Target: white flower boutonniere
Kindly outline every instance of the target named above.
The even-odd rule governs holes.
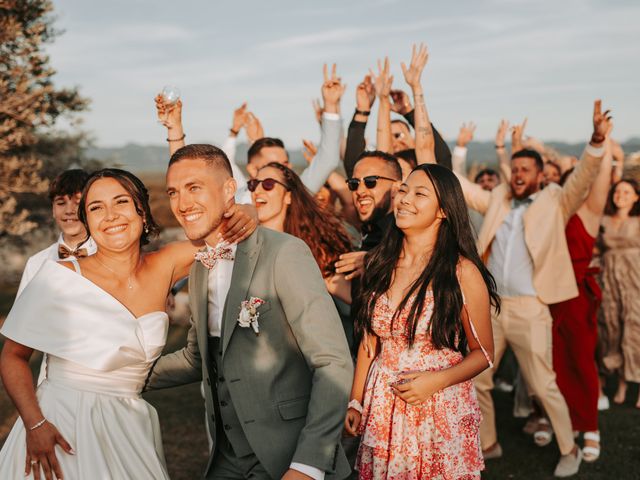
[[[237,321],[240,327],[245,328],[251,327],[258,336],[259,334],[259,328],[258,319],[260,314],[257,310],[260,306],[266,303],[265,301],[257,297],[251,297],[250,299],[242,302],[241,306],[241,310]]]

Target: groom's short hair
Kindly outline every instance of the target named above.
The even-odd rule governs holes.
[[[233,174],[230,162],[224,151],[217,147],[207,144],[189,144],[177,150],[171,157],[169,163],[169,167],[179,161],[187,159],[199,159],[204,160],[207,164],[215,169],[223,169],[229,176],[233,177]]]

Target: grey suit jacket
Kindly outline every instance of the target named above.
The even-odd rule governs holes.
[[[218,365],[217,377],[208,361],[209,355],[207,306],[208,270],[197,261],[192,268],[189,283],[192,317],[186,347],[172,354],[161,357],[153,369],[148,385],[150,389],[164,388],[204,380],[207,418],[214,443],[205,474],[211,469],[215,451],[215,379],[225,376],[235,409],[246,437],[254,452],[271,477],[280,478],[294,461],[324,470],[328,478],[345,478],[351,473],[340,440],[353,374],[353,366],[340,320],[313,256],[305,243],[295,237],[259,227],[248,239],[238,245],[230,289],[224,308],[222,331],[222,365]],[[256,335],[252,329],[239,327],[237,322],[241,301],[257,296],[267,302],[258,309],[260,334]]]

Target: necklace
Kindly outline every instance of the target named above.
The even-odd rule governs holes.
[[[117,276],[118,276],[118,273],[101,261],[100,260],[97,256],[94,256],[95,260],[108,270]],[[131,276],[132,274],[130,273],[127,279],[127,285],[128,289],[133,289],[132,281],[131,280]],[[135,267],[133,272],[135,272],[136,271],[139,264],[140,259],[138,259],[138,262]]]

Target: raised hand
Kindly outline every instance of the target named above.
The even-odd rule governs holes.
[[[523,137],[526,127],[528,119],[527,120],[526,116],[522,124],[514,124],[511,129],[512,150],[512,154],[517,152],[523,149]]]
[[[324,82],[321,89],[324,105],[324,111],[331,113],[339,113],[339,103],[347,85],[342,84],[341,79],[336,74],[336,64],[333,64],[331,71],[331,76],[328,75],[328,68],[326,64],[323,67]]]
[[[505,140],[507,132],[509,128],[509,122],[503,118],[500,123],[496,134],[495,143],[495,147],[503,148],[505,144]]]
[[[356,90],[356,109],[360,111],[369,112],[371,109],[375,101],[376,95],[375,87],[373,83],[371,74],[367,74],[362,82],[358,86]]]
[[[391,110],[399,114],[404,115],[408,113],[412,110],[411,102],[408,94],[402,90],[397,89],[391,90],[390,94],[392,101]]]
[[[234,110],[231,130],[231,134],[235,137],[246,123],[246,114],[247,104],[245,101],[240,107]]]
[[[388,57],[385,57],[383,64],[379,59],[378,62],[378,73],[377,77],[370,69],[370,74],[374,81],[375,91],[377,96],[381,99],[388,99],[390,95],[392,82],[393,82],[393,76],[389,74],[389,62]]]
[[[158,118],[158,121],[168,129],[171,130],[182,126],[182,116],[181,118],[182,102],[180,99],[176,102],[172,104],[167,103],[163,98],[162,94],[158,94],[155,98],[156,109]]]
[[[322,115],[324,111],[324,107],[323,107],[321,102],[317,99],[313,99],[315,100],[312,100],[312,106],[314,110],[315,114],[315,118],[320,125],[322,122]]]
[[[245,126],[248,139],[252,143],[259,139],[264,137],[264,131],[261,123],[259,119],[251,112],[245,112]]]
[[[416,49],[415,43],[412,48],[412,56],[408,69],[403,61],[401,65],[405,80],[412,89],[421,88],[421,75],[424,68],[427,63],[429,55],[426,45],[422,44]]]
[[[604,141],[609,130],[612,117],[609,110],[602,112],[602,104],[600,98],[594,102],[593,121],[593,132],[590,143],[595,146],[600,146]]]
[[[307,163],[311,163],[311,162],[317,153],[317,148],[314,144],[314,143],[308,140],[303,139],[303,148],[302,153]]]
[[[473,140],[475,129],[476,131],[476,125],[472,122],[467,123],[463,123],[460,129],[456,144],[457,146],[464,147],[471,141]]]

